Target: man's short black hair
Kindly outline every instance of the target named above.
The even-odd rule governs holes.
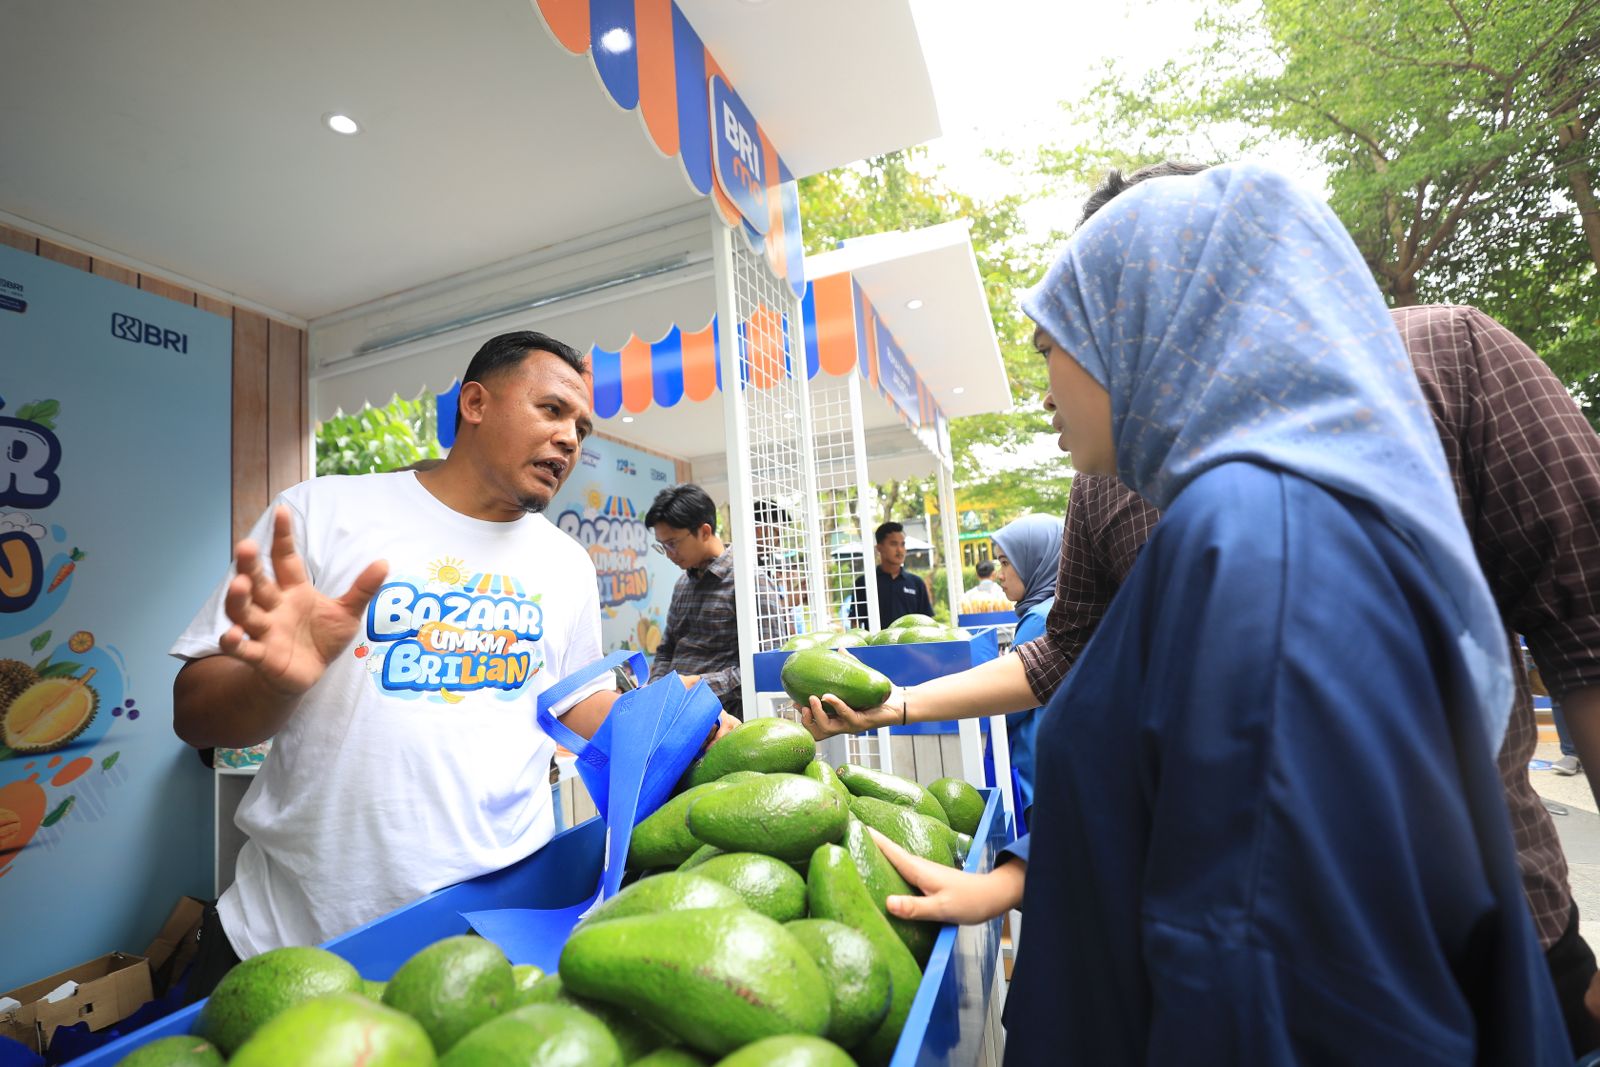
[[[883,523],[877,527],[874,534],[876,543],[881,545],[891,534],[904,532],[904,528],[902,524],[892,521],[888,521]]]
[[[655,498],[645,516],[644,524],[649,528],[661,524],[695,533],[703,525],[710,525],[714,534],[716,530],[716,507],[710,496],[697,484],[685,483],[663,489]]]
[[[1110,170],[1100,184],[1085,201],[1077,227],[1081,228],[1090,218],[1114,198],[1141,182],[1156,178],[1176,176],[1191,176],[1209,169],[1209,165],[1167,160],[1139,168],[1125,176],[1116,167]]]
[[[777,526],[787,526],[791,521],[791,516],[788,510],[775,502],[765,499],[757,499],[753,505],[754,520],[757,524]]]
[[[485,382],[497,374],[519,365],[531,351],[542,351],[555,355],[583,376],[591,374],[587,356],[571,346],[539,331],[516,331],[495,336],[486,341],[474,355],[461,379],[463,385],[469,382]],[[459,433],[461,416],[458,402],[455,426]]]
[[[996,568],[994,561],[990,560],[984,560],[977,563],[975,568],[977,576],[980,580],[990,578],[994,572]]]

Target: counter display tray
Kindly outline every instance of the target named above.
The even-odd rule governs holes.
[[[326,943],[324,947],[350,962],[366,979],[387,980],[408,957],[438,939],[470,932],[461,912],[514,907],[556,908],[577,904],[594,892],[603,859],[604,825],[597,817],[555,836],[542,850],[509,868],[443,889]],[[980,927],[944,927],[939,936],[890,1067],[936,1067],[974,1063],[982,1041],[999,953],[1000,918]],[[163,1037],[189,1034],[204,1001],[149,1025],[72,1062],[83,1067],[111,1067],[135,1049]],[[965,869],[975,872],[990,870],[1000,849],[1007,845],[998,792],[983,789],[986,805]]]
[[[966,670],[998,657],[996,630],[989,628],[978,631],[967,640],[900,645],[854,646],[841,649],[889,677],[896,685],[909,686]],[[772,651],[756,653],[753,658],[757,692],[782,693],[781,671],[791,652]],[[916,723],[890,728],[892,735],[907,735],[957,733],[959,725],[956,721]],[[980,720],[980,730],[987,731],[987,720]]]

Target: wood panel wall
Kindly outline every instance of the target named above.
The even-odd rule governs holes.
[[[234,540],[244,537],[276,493],[310,476],[310,461],[307,348],[306,331],[192,290],[155,275],[144,274],[110,260],[102,260],[18,229],[0,225],[0,243],[229,319],[233,326],[232,385],[232,522]]]

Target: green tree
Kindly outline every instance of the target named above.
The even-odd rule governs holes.
[[[1104,162],[1136,163],[1175,154],[1212,162],[1260,149],[1266,142],[1297,145],[1325,168],[1331,204],[1358,245],[1384,294],[1396,306],[1443,300],[1475,304],[1499,319],[1538,349],[1584,402],[1600,382],[1600,213],[1595,194],[1600,152],[1593,128],[1600,117],[1600,0],[1212,0],[1198,26],[1206,44],[1139,79],[1113,71],[1072,113],[1098,132],[1099,148],[1046,152],[1045,171],[1079,179]]]
[[[1044,365],[1030,345],[1032,328],[1017,306],[1017,293],[1042,275],[1047,245],[1026,231],[1020,210],[1026,199],[1019,193],[984,202],[951,188],[927,164],[924,151],[913,148],[801,180],[800,192],[806,247],[812,254],[834,248],[841,240],[889,231],[918,229],[957,219],[969,220],[973,246],[1014,403],[1010,412],[975,415],[952,420],[950,428],[956,484],[964,491],[981,487],[1018,496],[1017,508],[1064,510],[1068,482],[1066,466],[1058,459],[1012,470],[1008,458],[1050,430],[1041,402],[1046,386]],[[884,518],[904,519],[921,514],[925,495],[933,491],[930,479],[882,485],[879,501]],[[979,445],[1001,461],[986,469]]]
[[[353,414],[343,414],[322,422],[316,435],[316,475],[377,473],[399,469],[423,459],[438,458],[442,455],[437,438],[434,396],[426,393],[417,399],[396,398],[382,408],[367,407]]]

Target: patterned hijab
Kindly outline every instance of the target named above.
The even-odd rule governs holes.
[[[1041,284],[1024,298],[1023,309],[1110,394],[1118,472],[1124,484],[1165,510],[1191,480],[1218,464],[1240,459],[1292,472],[1342,495],[1365,501],[1415,545],[1435,575],[1492,747],[1498,752],[1511,706],[1512,685],[1504,629],[1463,524],[1440,443],[1411,363],[1360,254],[1331,209],[1270,169],[1239,163],[1194,175],[1147,180],[1113,200],[1076,233]]]
[[[1041,514],[1031,514],[1013,521],[995,533],[992,538],[1004,554],[1024,586],[1024,597],[1015,604],[1016,613],[1020,619],[1029,609],[1054,597],[1059,569],[1064,525],[1063,518]]]

